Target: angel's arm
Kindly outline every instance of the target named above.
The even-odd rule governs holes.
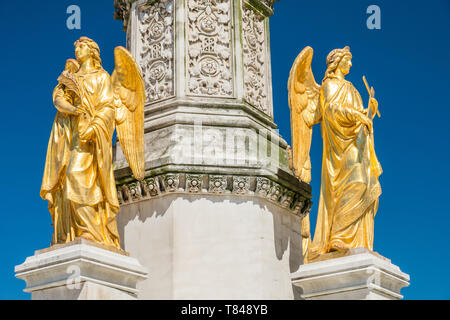
[[[71,103],[72,101],[70,94],[66,93],[64,89],[63,89],[61,85],[58,85],[55,89],[54,95],[53,102],[55,106],[60,112],[68,114],[75,115],[79,114],[79,110]]]
[[[95,136],[97,132],[101,132],[102,128],[114,128],[115,113],[113,91],[111,87],[111,82],[110,77],[105,73],[103,73],[97,77],[98,90],[96,94],[98,98],[96,107],[97,111],[84,132],[80,132],[80,138],[83,140],[92,140]],[[108,130],[102,130],[107,132]]]
[[[366,126],[370,131],[372,126],[372,121],[367,115],[367,111],[362,106],[362,100],[357,92],[351,97],[353,102],[353,107],[349,107],[337,99],[336,100],[336,96],[341,89],[340,85],[336,84],[331,81],[327,81],[323,86],[323,90],[321,90],[321,95],[320,97],[321,105],[327,105],[331,111],[332,110],[334,119],[342,123],[343,126],[354,125],[360,123]],[[346,94],[351,94],[350,92]]]

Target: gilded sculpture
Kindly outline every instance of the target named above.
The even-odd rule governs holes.
[[[330,252],[344,252],[351,248],[363,247],[373,250],[374,218],[377,212],[381,187],[378,179],[383,171],[375,155],[373,132],[373,118],[378,113],[378,103],[374,96],[374,89],[369,90],[364,77],[365,83],[370,95],[368,108],[364,108],[361,96],[352,83],[344,79],[352,65],[352,56],[349,47],[334,50],[327,56],[327,69],[320,87],[316,82],[311,69],[313,49],[307,46],[297,57],[292,67],[288,83],[289,97],[289,104],[291,111],[292,145],[292,169],[297,177],[308,184],[311,180],[311,172],[310,151],[313,125],[321,123],[323,143],[323,154],[320,197],[316,227],[313,241],[311,242],[309,215],[302,220],[303,254],[305,263],[313,261]]]
[[[112,161],[112,142],[115,129],[122,149],[135,178],[142,181],[145,174],[144,151],[144,114],[143,110],[145,98],[144,82],[139,69],[131,54],[123,47],[116,47],[114,51],[115,59],[115,69],[111,77],[102,67],[99,45],[88,37],[82,37],[75,42],[75,59],[67,60],[65,69],[58,79],[58,84],[53,92],[53,102],[57,110],[48,145],[44,174],[40,194],[43,199],[47,200],[54,228],[51,245],[70,242],[80,237],[105,245],[120,247],[120,241],[115,217],[119,211],[119,207]]]

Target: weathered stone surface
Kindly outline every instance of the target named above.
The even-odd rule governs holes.
[[[398,266],[392,264],[390,260],[381,256],[376,253],[364,248],[352,249],[344,253],[331,253],[324,260],[303,265],[297,271],[292,274],[292,281],[294,286],[300,288],[299,299],[316,300],[396,300],[404,298],[399,291],[404,287],[408,286],[410,278],[406,273],[401,272]]]
[[[36,251],[34,256],[28,257],[24,263],[15,267],[16,277],[26,281],[26,287],[24,291],[31,293],[33,300],[130,300],[136,299],[138,294],[137,283],[147,278],[148,271],[135,258],[129,257],[128,253],[123,252],[115,248],[107,247],[81,238],[69,243],[55,246],[45,249]]]
[[[169,193],[176,192],[180,194],[187,193],[197,193],[205,195],[210,194],[233,194],[237,196],[252,196],[256,198],[266,199],[275,205],[285,209],[290,213],[298,216],[302,218],[308,213],[311,205],[311,201],[305,197],[306,192],[296,192],[266,178],[250,176],[243,176],[204,174],[167,173],[162,175],[158,175],[139,182],[135,181],[118,185],[117,190],[121,204],[128,204],[142,202]],[[207,184],[210,188],[204,188]],[[161,189],[159,185],[165,186]]]
[[[118,220],[120,234],[125,249],[133,256],[139,257],[139,261],[150,270],[152,276],[138,284],[138,299],[288,299],[293,299],[293,293],[290,274],[298,269],[302,261],[301,252],[301,235],[292,231],[295,225],[300,225],[300,218],[273,204],[269,200],[246,195],[238,196],[232,193],[203,194],[191,193],[180,194],[170,193],[149,200],[122,205]]]

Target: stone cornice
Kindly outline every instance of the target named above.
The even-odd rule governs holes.
[[[114,6],[115,10],[114,15],[114,19],[123,21],[123,27],[126,32],[127,29],[130,12],[131,6],[135,2],[139,0],[114,0]],[[273,7],[274,3],[280,0],[243,0],[248,5],[264,15],[265,16],[269,16],[273,15]],[[148,0],[146,4],[150,5],[159,0]]]
[[[114,6],[115,10],[114,15],[114,19],[123,21],[123,27],[126,32],[126,28],[127,29],[130,12],[131,7],[133,3],[137,1],[138,0],[114,0]]]
[[[266,17],[269,17],[273,15],[274,11],[273,12],[273,7],[274,3],[280,1],[278,0],[243,0],[246,6],[253,9],[261,14]]]
[[[150,199],[168,194],[189,194],[216,195],[250,196],[265,199],[278,206],[281,207],[302,218],[309,213],[312,204],[311,199],[302,194],[280,184],[266,177],[258,176],[233,175],[219,174],[185,173],[164,173],[164,174],[148,177],[141,181],[134,180],[124,183],[119,183],[117,186],[118,197],[120,205],[125,205]]]

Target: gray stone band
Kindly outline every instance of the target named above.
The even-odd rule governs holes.
[[[175,193],[227,195],[231,194],[236,195],[250,196],[255,196],[266,199],[278,206],[289,210],[294,214],[302,218],[308,214],[311,208],[312,202],[301,194],[286,187],[265,177],[247,176],[205,174],[172,173],[165,174],[146,178],[142,181],[134,181],[122,184],[117,186],[119,202],[122,205],[145,200],[149,198],[156,197],[169,193]]]

